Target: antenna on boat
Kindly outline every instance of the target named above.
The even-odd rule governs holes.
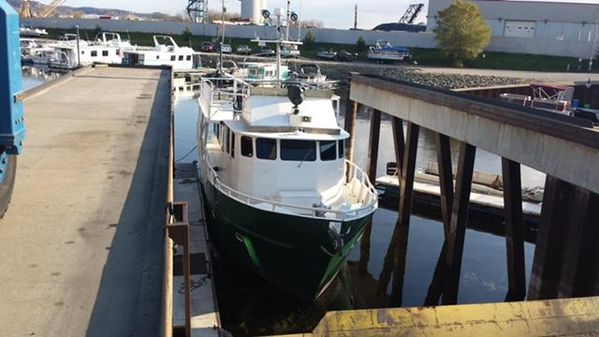
[[[226,7],[225,6],[224,0],[222,0],[221,3],[221,38],[219,52],[219,62],[218,69],[221,74],[223,71],[223,47],[225,40],[225,23],[224,25]]]

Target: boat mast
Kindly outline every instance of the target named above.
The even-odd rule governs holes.
[[[290,6],[291,0],[287,0],[287,4],[286,21],[286,35],[285,40],[289,40],[290,22]]]
[[[224,0],[222,0],[221,3],[221,36],[219,58],[219,64],[218,69],[219,67],[219,72],[222,72],[223,62],[223,47],[225,40],[225,26],[224,22],[225,16],[225,12],[226,8],[225,7]]]

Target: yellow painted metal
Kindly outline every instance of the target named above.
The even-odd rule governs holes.
[[[20,12],[20,17],[23,18],[30,18],[33,16],[32,14],[30,1],[28,0],[23,0],[22,5]]]
[[[599,336],[599,297],[504,303],[499,303],[413,308],[377,309],[331,312],[327,313],[312,333],[312,336],[328,336],[332,337],[353,336],[408,336],[479,337],[524,336],[528,337],[547,336]]]

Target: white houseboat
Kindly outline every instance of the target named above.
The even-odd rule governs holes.
[[[168,65],[177,70],[193,69],[198,62],[193,60],[195,53],[193,49],[188,47],[179,47],[171,36],[153,36],[155,47],[136,47],[133,49],[124,51],[123,60],[123,64],[134,65],[157,66]]]

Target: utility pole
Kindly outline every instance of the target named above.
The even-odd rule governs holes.
[[[219,61],[219,71],[223,72],[222,71],[223,61],[223,46],[225,42],[225,26],[224,22],[225,18],[225,9],[226,11],[224,0],[221,1],[222,4],[221,13],[221,40],[220,44]]]
[[[357,30],[358,16],[358,6],[359,5],[355,4],[354,22],[354,30]]]
[[[290,20],[290,4],[291,0],[287,0],[287,4],[286,21],[286,33],[285,40],[287,41],[289,40]]]

